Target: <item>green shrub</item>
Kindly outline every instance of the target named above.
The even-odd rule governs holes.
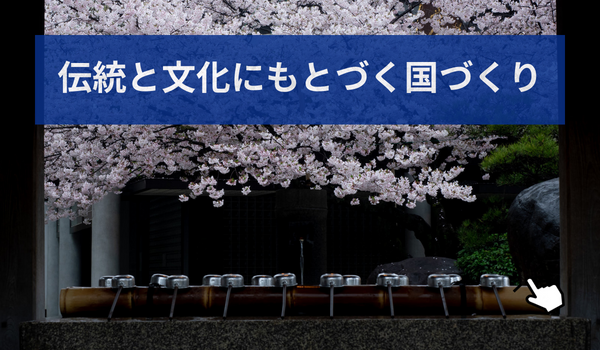
[[[557,177],[559,152],[558,139],[558,125],[490,125],[488,126],[472,126],[470,132],[475,136],[497,135],[504,137],[493,142],[498,146],[484,158],[479,165],[483,171],[490,174],[490,180],[498,185],[511,185],[530,186]],[[470,283],[479,283],[479,275],[486,273],[495,273],[508,276],[512,283],[517,283],[518,275],[510,253],[506,236],[506,219],[510,202],[500,197],[491,197],[481,200],[481,207],[472,212],[471,219],[464,220],[456,232],[462,248],[457,255],[457,265],[464,271],[463,278]]]
[[[517,271],[510,253],[506,233],[500,233],[506,231],[506,225],[509,202],[505,198],[498,196],[492,196],[487,198],[481,199],[481,203],[485,210],[477,219],[470,219],[463,221],[457,232],[460,243],[463,248],[457,255],[457,266],[463,270],[463,278],[469,283],[478,284],[480,275],[487,273],[501,274],[510,277],[512,284],[517,282]]]
[[[512,285],[518,282],[518,274],[510,253],[507,238],[507,233],[496,235],[497,239],[489,242],[484,246],[474,249],[463,249],[458,253],[457,266],[461,268],[463,272],[463,278],[468,283],[479,284],[479,277],[483,274],[488,273],[505,275],[509,277]]]
[[[476,218],[472,219],[467,219],[463,221],[457,231],[457,235],[461,246],[467,249],[477,249],[484,246],[489,242],[497,240],[497,233],[506,231],[508,208],[510,203],[502,197],[498,196],[492,196],[477,200],[480,204],[477,211],[475,212]]]
[[[498,147],[489,154],[481,163],[482,170],[489,173],[498,185],[518,185],[529,186],[557,177],[558,173],[559,150],[558,141],[558,125],[534,125],[520,126],[513,125],[509,126],[489,126],[485,129],[478,130],[479,133],[488,134],[498,134],[506,138],[498,140]]]

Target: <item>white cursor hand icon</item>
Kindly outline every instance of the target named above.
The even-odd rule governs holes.
[[[526,299],[527,302],[533,305],[544,308],[549,312],[564,305],[563,297],[562,293],[557,286],[544,287],[539,289],[535,286],[534,282],[530,279],[527,280],[530,290],[532,291],[533,295],[528,296]]]

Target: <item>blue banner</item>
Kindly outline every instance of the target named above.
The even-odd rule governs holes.
[[[564,104],[565,36],[259,36],[36,36],[36,124],[565,124]]]

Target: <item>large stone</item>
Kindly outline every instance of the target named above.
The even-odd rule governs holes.
[[[508,240],[511,253],[520,276],[520,283],[525,285],[530,277],[538,287],[559,285],[559,276],[560,240],[559,235],[560,223],[559,200],[559,179],[555,178],[532,186],[522,191],[514,200],[509,210],[508,217]]]
[[[402,261],[379,265],[372,271],[367,280],[367,284],[375,284],[378,273],[386,272],[407,275],[410,285],[427,285],[427,277],[431,274],[437,274],[441,273],[446,274],[461,274],[462,272],[455,264],[456,260],[442,257],[419,257],[417,258],[410,258]]]

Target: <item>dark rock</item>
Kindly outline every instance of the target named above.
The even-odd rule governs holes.
[[[367,280],[367,284],[375,284],[378,273],[386,272],[407,275],[410,285],[427,285],[427,277],[431,274],[441,273],[448,274],[461,274],[462,272],[455,264],[456,260],[442,257],[420,257],[416,258],[410,258],[402,261],[379,265],[372,271]]]
[[[559,274],[560,241],[559,234],[560,222],[559,199],[559,179],[555,178],[532,186],[522,191],[514,200],[509,210],[508,217],[508,240],[511,253],[520,276],[520,284],[526,284],[527,279],[531,278],[537,286],[559,285],[560,281]]]

